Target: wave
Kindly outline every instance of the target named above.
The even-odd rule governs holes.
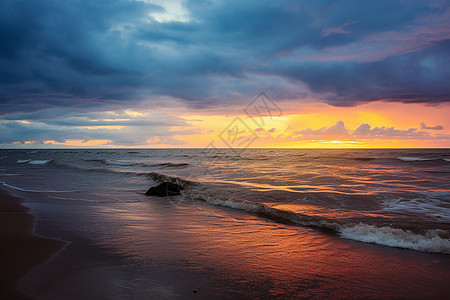
[[[168,162],[166,163],[160,163],[147,165],[145,166],[154,167],[172,168],[184,168],[190,165],[187,163],[172,163]]]
[[[40,160],[24,159],[20,159],[15,162],[19,164],[27,163],[31,165],[43,165],[48,164],[54,161],[52,159],[48,160]]]
[[[167,162],[150,164],[138,162],[130,161],[111,160],[107,159],[87,159],[83,161],[89,162],[93,162],[105,165],[124,166],[132,166],[153,167],[174,168],[183,168],[189,166],[189,164],[187,163],[175,163]]]
[[[414,162],[429,161],[433,161],[440,160],[442,159],[440,158],[428,158],[410,157],[398,157],[399,160],[407,162]],[[450,160],[444,159],[441,160],[449,161]]]
[[[32,160],[29,162],[28,163],[28,164],[35,165],[43,165],[48,164],[54,161],[50,159],[51,160]]]
[[[199,183],[178,177],[168,175],[160,173],[155,172],[151,172],[149,173],[137,173],[136,175],[140,176],[144,176],[156,182],[168,182],[180,185],[181,187],[186,188],[189,186],[193,186]]]
[[[23,176],[23,174],[9,173],[1,173],[0,176]]]
[[[321,160],[347,160],[366,161],[370,161],[375,160],[378,158],[376,157],[355,157],[343,155],[334,155],[332,156],[317,156],[311,157],[308,159]]]
[[[140,174],[138,172],[120,171],[110,169],[102,168],[83,168],[78,166],[62,163],[54,163],[57,167],[65,169],[69,169],[81,172],[92,172],[107,173],[111,173],[121,175],[136,175]]]
[[[433,252],[450,254],[450,239],[439,236],[446,233],[442,230],[428,230],[421,234],[414,233],[409,230],[404,230],[385,226],[381,227],[360,223],[360,224],[350,227],[343,227],[340,231],[340,236],[346,238],[368,243],[373,243],[388,246],[408,249],[425,252]]]
[[[107,165],[126,166],[133,166],[138,165],[141,163],[133,162],[120,161],[105,159],[86,159],[83,161],[89,162],[93,162],[102,164]]]
[[[419,230],[412,230],[405,228],[397,228],[383,224],[376,225],[347,219],[335,219],[329,218],[319,215],[313,215],[285,210],[267,205],[262,203],[256,203],[244,200],[223,197],[223,198],[217,196],[218,193],[208,193],[205,189],[205,187],[197,188],[193,185],[185,185],[182,192],[183,196],[196,200],[200,200],[218,206],[227,207],[257,214],[261,216],[283,222],[286,222],[309,227],[315,227],[327,230],[331,230],[343,238],[381,245],[408,249],[426,252],[433,252],[450,254],[450,242],[448,230],[437,229]],[[154,178],[173,182],[174,178],[166,175],[156,174]]]
[[[383,211],[395,212],[404,214],[407,213],[423,215],[427,216],[427,217],[450,223],[450,192],[430,192],[418,197],[410,199],[398,198],[386,200],[383,203]]]
[[[91,172],[104,173],[114,174],[124,176],[143,176],[151,179],[158,182],[163,181],[167,181],[174,182],[177,180],[181,182],[186,182],[186,183],[190,182],[190,181],[156,172],[149,172],[127,171],[123,171],[111,169],[103,168],[85,168],[74,165],[67,164],[63,163],[55,163],[56,166],[60,168],[69,169],[76,171],[82,172],[86,172],[91,173]]]
[[[31,159],[20,159],[15,162],[19,164],[23,163],[27,163],[31,161]]]
[[[354,160],[363,161],[369,161],[374,160],[377,158],[371,157],[351,157],[350,159]]]
[[[88,199],[76,198],[60,197],[50,196],[46,196],[49,198],[61,200],[70,200],[75,201],[92,202],[99,202],[97,201]]]
[[[0,181],[0,183],[4,186],[17,190],[24,192],[42,193],[60,193],[77,192],[75,191],[64,191],[46,190],[34,190],[26,189],[19,187],[15,187],[17,186],[10,185],[2,181]]]

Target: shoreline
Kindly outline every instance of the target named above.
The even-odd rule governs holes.
[[[18,287],[21,280],[31,271],[36,267],[47,261],[60,251],[66,244],[64,241],[40,236],[34,233],[35,223],[35,216],[29,213],[29,208],[21,204],[24,199],[13,196],[0,187],[0,264],[2,267],[0,274],[0,299],[6,299],[10,298],[19,299],[31,299],[31,297],[21,292]]]

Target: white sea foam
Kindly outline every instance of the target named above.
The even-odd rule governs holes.
[[[28,164],[35,165],[43,165],[51,163],[54,160],[32,160],[28,162]]]
[[[31,165],[44,165],[52,162],[54,160],[40,160],[24,159],[20,159],[15,162],[19,164],[27,163]]]
[[[360,223],[359,225],[348,227],[343,226],[340,230],[340,235],[341,237],[369,243],[373,243],[392,247],[396,247],[409,249],[426,252],[434,252],[450,254],[450,239],[443,238],[439,236],[439,230],[429,230],[424,234],[417,234],[410,231],[388,227],[378,227]]]
[[[440,158],[426,158],[410,157],[398,157],[399,160],[407,162],[412,162],[423,161],[427,161],[440,160]]]
[[[34,190],[26,189],[19,187],[15,187],[17,186],[10,185],[2,181],[0,181],[0,183],[4,186],[17,190],[25,192],[43,193],[62,193],[73,192],[77,192],[75,191],[63,191],[45,190]]]
[[[31,159],[20,159],[15,162],[19,164],[23,163],[27,163],[31,161]]]

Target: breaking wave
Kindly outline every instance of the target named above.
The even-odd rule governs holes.
[[[150,173],[146,175],[153,180],[162,182],[166,181],[181,184],[184,189],[182,192],[183,196],[196,200],[204,201],[213,205],[227,207],[257,214],[264,217],[284,222],[288,222],[304,226],[322,228],[320,229],[331,230],[343,238],[392,247],[402,248],[425,252],[432,252],[450,254],[450,232],[447,230],[439,229],[413,230],[405,228],[397,228],[392,225],[389,226],[380,224],[376,225],[342,219],[337,219],[329,218],[319,215],[311,215],[280,209],[266,204],[247,201],[225,196],[221,197],[216,193],[207,192],[205,187],[199,183],[187,181],[179,178],[158,173]]]
[[[381,227],[359,223],[361,224],[349,227],[342,226],[339,233],[341,237],[368,243],[373,243],[388,246],[408,249],[425,252],[433,252],[450,254],[450,239],[442,237],[442,235],[446,236],[446,231],[437,229],[433,230],[428,230],[421,234],[415,233],[409,230],[404,230],[385,226]]]
[[[24,159],[26,160],[22,159],[18,159],[16,163],[20,164],[23,163],[27,163],[31,161],[31,159]]]
[[[144,176],[156,182],[168,182],[180,185],[181,187],[186,188],[189,186],[193,186],[199,183],[177,177],[155,172],[151,172],[149,173],[139,173],[136,175],[140,176]]]
[[[441,160],[441,158],[428,158],[410,157],[398,157],[399,160],[407,162],[413,162],[430,161],[434,161]],[[449,159],[443,158],[442,160],[446,161],[450,161]]]
[[[43,165],[48,164],[54,161],[52,159],[48,160],[40,160],[22,159],[18,159],[16,163],[20,164],[27,163],[31,165]]]

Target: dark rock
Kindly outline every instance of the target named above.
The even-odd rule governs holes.
[[[184,189],[181,185],[168,182],[164,182],[158,185],[159,186],[152,187],[144,194],[147,196],[157,196],[162,197],[169,196],[180,195],[180,191]]]

